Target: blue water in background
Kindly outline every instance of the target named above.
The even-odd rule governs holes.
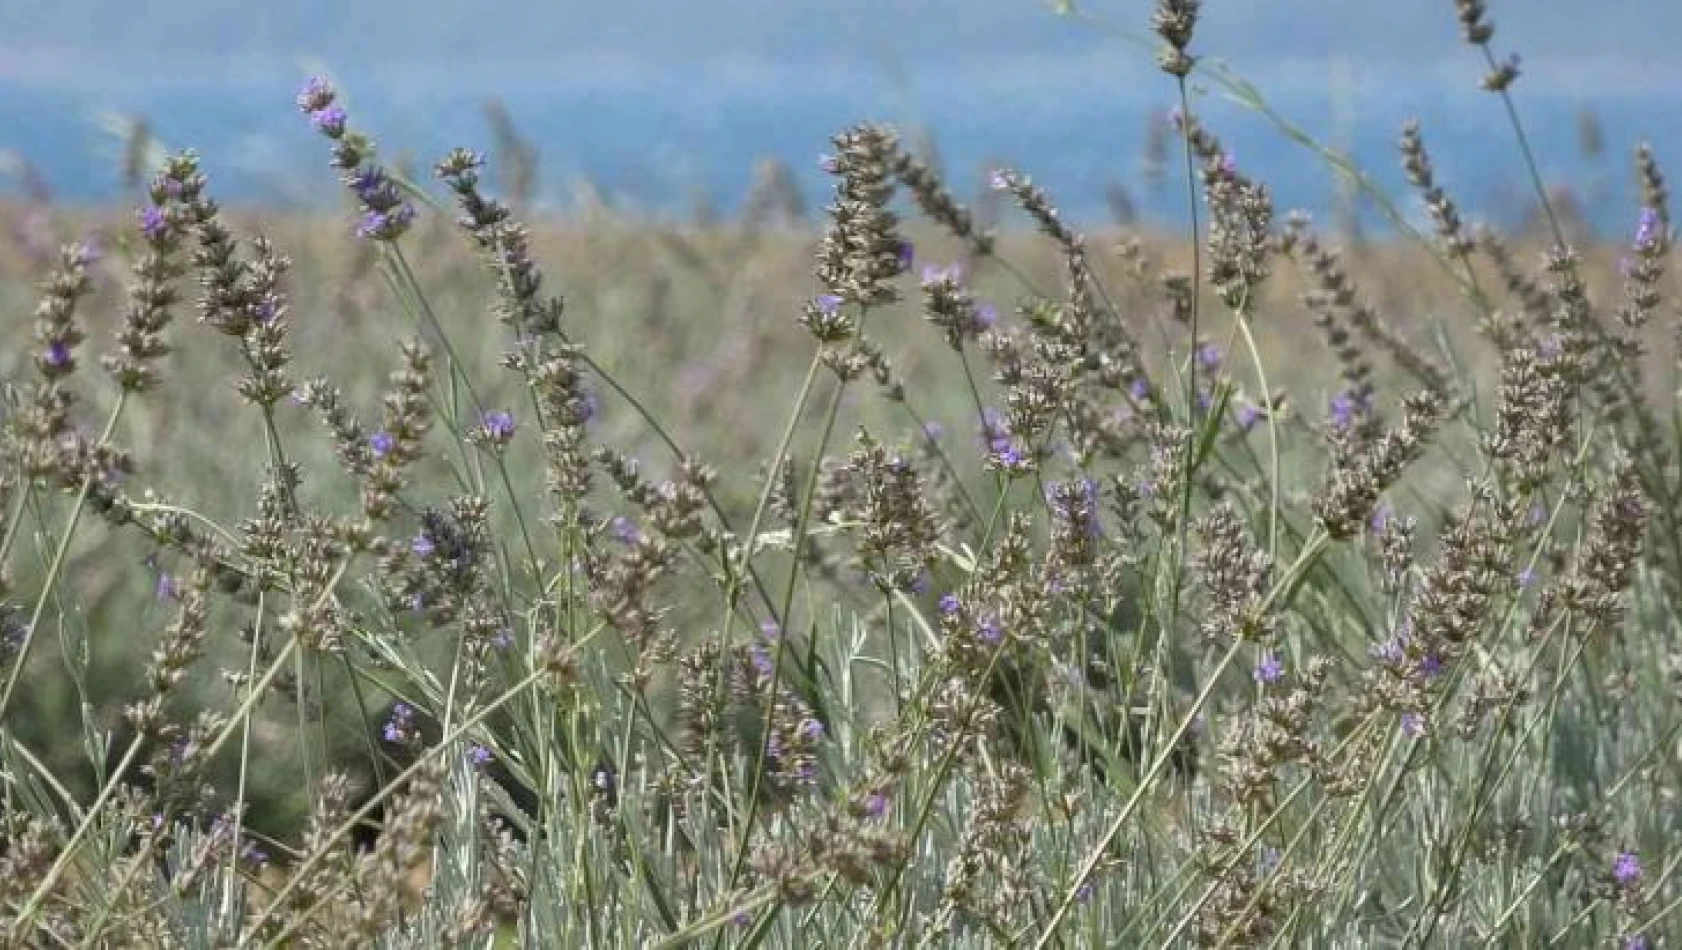
[[[701,197],[727,215],[739,205],[758,159],[774,157],[792,166],[813,208],[822,204],[828,184],[817,163],[834,131],[855,120],[879,119],[927,137],[962,198],[971,199],[986,170],[1005,164],[1025,170],[1051,191],[1070,219],[1087,225],[1109,220],[1105,190],[1116,182],[1126,187],[1146,219],[1177,220],[1184,216],[1185,188],[1170,167],[1167,187],[1155,193],[1143,182],[1141,155],[1148,122],[1173,103],[1163,82],[1147,90],[1081,85],[1056,94],[968,94],[933,75],[897,87],[885,81],[720,87],[675,76],[657,83],[558,89],[526,84],[497,91],[521,134],[539,149],[539,208],[563,215],[572,205],[573,183],[586,178],[617,207],[658,217],[685,218]],[[66,92],[0,82],[0,150],[15,152],[41,170],[57,201],[88,205],[120,199],[120,142],[96,119],[101,112],[144,116],[165,148],[197,148],[221,200],[292,207],[339,200],[324,142],[292,106],[293,83],[258,83],[232,88],[155,88],[145,91]],[[1473,219],[1511,226],[1532,208],[1529,183],[1498,99],[1469,87],[1463,94],[1410,93],[1400,80],[1383,86],[1403,91],[1333,102],[1327,92],[1284,92],[1269,102],[1322,141],[1347,148],[1411,217],[1419,217],[1419,203],[1406,192],[1393,144],[1405,118],[1420,118],[1440,177]],[[1589,222],[1604,234],[1627,232],[1636,216],[1631,154],[1636,141],[1650,141],[1673,167],[1682,168],[1682,112],[1668,96],[1527,96],[1520,84],[1519,103],[1547,181],[1570,189]],[[403,158],[422,170],[452,147],[490,148],[483,95],[437,90],[419,94],[351,80],[351,124],[374,135],[386,158]],[[1290,141],[1259,116],[1211,91],[1197,107],[1247,172],[1271,185],[1279,208],[1324,213],[1333,205],[1333,176],[1315,155]],[[1598,160],[1585,156],[1579,142],[1579,113],[1591,100],[1607,146]],[[1370,207],[1362,215],[1375,234],[1385,227]]]

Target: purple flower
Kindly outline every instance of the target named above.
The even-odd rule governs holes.
[[[1394,511],[1388,502],[1381,502],[1374,510],[1369,520],[1369,525],[1373,533],[1381,534],[1385,532],[1390,521],[1394,516]]]
[[[1643,870],[1641,863],[1637,855],[1627,850],[1620,850],[1615,857],[1612,866],[1612,877],[1617,884],[1627,887],[1636,884],[1642,876]]]
[[[615,539],[626,545],[634,545],[640,542],[642,534],[635,522],[625,516],[615,516],[610,523],[610,530]]]
[[[1656,246],[1662,238],[1663,223],[1659,212],[1654,207],[1642,207],[1640,214],[1633,244],[1634,248],[1638,251],[1648,250]]]
[[[1234,413],[1235,422],[1240,429],[1246,431],[1252,428],[1261,418],[1261,410],[1253,404],[1246,402],[1238,406]]]
[[[343,135],[347,122],[347,116],[344,110],[337,106],[329,106],[311,112],[309,117],[312,124],[316,129],[331,139],[337,139]]]
[[[70,347],[63,340],[54,340],[48,345],[44,358],[47,365],[56,368],[63,368],[69,365],[72,359]]]
[[[890,803],[886,794],[880,791],[873,791],[865,797],[863,804],[864,811],[873,818],[880,818],[885,815]]]
[[[982,427],[982,434],[987,443],[989,454],[1003,467],[1014,467],[1022,462],[1024,458],[1023,452],[1011,438],[1008,422],[998,411],[989,407],[983,410]]]
[[[1421,738],[1425,733],[1427,724],[1424,716],[1416,712],[1407,712],[1402,715],[1400,723],[1403,734],[1410,738]]]
[[[252,842],[246,842],[241,851],[241,860],[249,865],[260,868],[266,866],[270,860],[269,854]]]
[[[1264,654],[1261,660],[1255,668],[1253,675],[1257,682],[1265,684],[1275,683],[1284,676],[1284,667],[1282,662],[1276,654],[1269,652]]]
[[[818,167],[823,171],[830,174],[836,174],[840,169],[840,160],[835,156],[826,154],[819,156],[818,163]]]
[[[101,255],[101,248],[95,239],[91,238],[82,242],[70,246],[70,259],[79,266],[87,267],[97,262]]]
[[[916,595],[921,595],[927,593],[931,582],[927,571],[922,571],[910,579],[905,586],[906,592]]]
[[[1202,712],[1198,712],[1192,717],[1187,734],[1193,738],[1198,738],[1202,737],[1206,729],[1207,722],[1205,716]]]
[[[826,728],[822,722],[816,719],[805,719],[801,725],[801,731],[810,739],[815,741],[822,739],[826,732]]]
[[[163,209],[155,205],[151,205],[141,210],[139,230],[144,237],[152,241],[158,241],[165,237],[168,232],[169,224]]]
[[[924,423],[922,429],[925,439],[931,443],[938,442],[944,431],[944,427],[938,422],[932,420]]]
[[[1528,514],[1528,522],[1531,527],[1539,527],[1546,523],[1548,516],[1548,509],[1544,504],[1537,502],[1530,507]]]
[[[1204,369],[1212,371],[1220,367],[1223,358],[1220,348],[1212,343],[1203,343],[1196,349],[1196,358],[1198,362]]]
[[[479,744],[474,744],[469,750],[467,756],[469,764],[475,767],[482,767],[489,764],[494,756],[488,748]]]
[[[484,414],[481,421],[484,433],[490,440],[500,443],[506,443],[513,435],[516,423],[512,414],[505,410],[495,410]]]
[[[768,679],[772,677],[775,671],[775,663],[769,652],[762,646],[756,644],[750,647],[750,662],[761,677]]]
[[[959,599],[954,593],[946,593],[939,598],[937,607],[941,614],[948,616],[955,615],[961,608],[961,604]]]
[[[739,928],[745,928],[751,925],[753,921],[753,917],[750,911],[744,910],[736,913],[731,919],[733,925]]]
[[[774,620],[768,619],[763,621],[759,625],[759,630],[762,638],[769,642],[775,642],[781,635],[781,626]]]
[[[921,282],[924,287],[928,287],[946,282],[957,284],[961,279],[961,267],[955,263],[944,268],[933,265],[925,265],[922,270]]]
[[[1427,680],[1434,679],[1440,675],[1443,668],[1443,661],[1435,654],[1427,654],[1418,661],[1417,669],[1420,676]]]
[[[356,228],[355,233],[357,237],[365,239],[376,239],[388,229],[390,221],[386,214],[375,211],[370,211],[365,213]]]
[[[1645,937],[1639,934],[1630,934],[1623,937],[1620,946],[1622,950],[1649,950],[1649,943]]]
[[[511,647],[514,643],[514,635],[511,629],[505,628],[500,628],[492,634],[490,639],[491,645],[496,649],[501,650],[505,650]]]
[[[997,307],[993,303],[986,301],[982,301],[976,307],[974,315],[974,325],[978,331],[988,331],[996,325],[998,317]]]
[[[996,619],[990,617],[982,620],[978,626],[977,635],[982,642],[989,644],[996,644],[1002,639],[1002,631]]]
[[[383,430],[373,433],[369,440],[369,445],[375,457],[382,457],[386,455],[393,449],[395,444],[392,436]]]
[[[1407,639],[1406,635],[1399,634],[1374,646],[1370,651],[1372,656],[1387,663],[1395,664],[1405,658],[1405,646]]]
[[[1076,901],[1080,904],[1084,905],[1089,904],[1095,892],[1095,889],[1092,881],[1088,880],[1081,883],[1075,892]]]
[[[356,171],[346,182],[358,198],[365,202],[383,204],[394,203],[387,200],[395,197],[393,188],[382,169],[374,166],[367,166]]]
[[[897,265],[901,273],[909,271],[913,265],[915,256],[914,244],[907,240],[901,240],[897,249]]]
[[[400,701],[393,705],[390,717],[383,728],[383,737],[386,742],[394,744],[402,744],[411,741],[414,737],[413,727],[414,709],[407,703]]]
[[[1334,395],[1330,402],[1330,408],[1333,426],[1340,429],[1347,428],[1359,417],[1370,413],[1372,407],[1370,395],[1346,389]]]
[[[295,100],[300,111],[311,115],[331,105],[336,97],[336,92],[328,80],[323,77],[316,76],[308,79]]]
[[[177,581],[171,574],[160,574],[157,579],[155,587],[155,596],[161,600],[173,600],[179,598],[179,587]]]
[[[1520,588],[1528,588],[1535,582],[1535,573],[1532,568],[1526,567],[1519,572],[1516,579]]]
[[[387,211],[368,210],[358,224],[355,231],[357,237],[368,240],[393,241],[400,237],[413,222],[415,215],[413,207],[401,202]]]
[[[999,191],[1006,191],[1011,189],[1013,184],[1013,174],[1007,169],[997,169],[990,175],[989,182],[992,188]]]
[[[825,315],[832,316],[836,314],[843,302],[840,296],[833,294],[823,294],[816,298],[815,303],[819,311]]]
[[[1145,401],[1150,397],[1151,389],[1148,381],[1142,377],[1136,377],[1131,383],[1129,387],[1129,392],[1132,398],[1136,401]]]
[[[411,542],[411,550],[415,556],[425,559],[429,557],[436,551],[436,545],[428,535],[423,533],[415,536]]]

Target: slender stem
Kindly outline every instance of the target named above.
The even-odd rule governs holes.
[[[31,752],[25,744],[15,738],[8,738],[3,741],[7,753],[14,752],[28,764],[44,782],[48,785],[64,804],[67,814],[74,814],[77,808],[77,799],[41,759]],[[7,777],[6,784],[22,784],[22,775],[14,774]]]
[[[1277,559],[1279,527],[1282,509],[1282,476],[1278,426],[1276,415],[1272,410],[1272,396],[1265,370],[1265,365],[1253,334],[1246,307],[1240,307],[1235,312],[1236,322],[1252,360],[1263,399],[1269,408],[1265,415],[1268,424],[1270,472],[1269,521],[1269,538],[1268,549],[1270,561]]]
[[[782,636],[778,637],[766,699],[754,768],[750,780],[746,819],[740,831],[740,838],[729,881],[733,886],[745,865],[763,783],[777,704],[775,697],[779,686],[790,637],[786,626],[801,570],[801,558],[823,459],[847,388],[845,381],[838,380],[827,410],[823,430],[814,454],[806,482],[793,538],[790,570],[778,617],[785,626]]]
[[[718,655],[721,659],[715,685],[714,700],[723,697],[726,687],[727,665],[722,658],[727,657],[743,575],[749,570],[761,527],[782,466],[787,458],[794,438],[822,366],[823,348],[815,351],[787,422],[776,452],[766,473],[765,483],[750,520],[748,534],[740,540],[743,548],[739,566],[731,570],[727,551],[722,557],[729,576],[725,597],[724,612],[719,624]],[[734,820],[735,808],[729,807],[726,815]],[[774,622],[783,623],[783,617],[772,618]],[[773,605],[767,598],[767,609]]]
[[[9,519],[4,534],[0,536],[0,567],[4,566],[9,556],[11,548],[19,532],[26,508],[32,492],[26,488],[19,492],[17,502]]]
[[[52,592],[65,566],[67,555],[93,484],[91,475],[83,480],[57,545],[22,641],[13,660],[4,689],[0,694],[0,722],[3,722],[16,686],[20,679]],[[128,390],[121,390],[96,445],[103,446],[109,442],[127,401]]]
[[[234,823],[230,843],[230,866],[236,867],[239,859],[249,770],[252,733],[250,715],[241,720],[241,743],[235,802],[232,812]],[[263,621],[265,616],[266,592],[259,591],[256,608],[256,614],[252,627],[252,642],[248,657],[246,679],[248,683],[255,680],[264,629]],[[235,888],[231,877],[223,895],[224,912],[231,910],[235,896]]]

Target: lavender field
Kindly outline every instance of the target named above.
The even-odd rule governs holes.
[[[456,90],[476,119],[402,120],[401,58],[321,35],[346,72],[252,59],[287,96],[252,94],[205,36],[135,30],[144,44],[232,83],[216,107],[266,115],[256,139],[167,108],[109,123],[114,149],[84,155],[52,98],[0,95],[14,128],[0,226],[0,929],[5,947],[1667,947],[1682,941],[1682,620],[1682,320],[1667,177],[1677,119],[1655,113],[1664,54],[1639,38],[1604,94],[1519,59],[1533,40],[1551,63],[1595,62],[1612,26],[1583,26],[1575,60],[1546,6],[1450,1],[1372,15],[1432,66],[1358,111],[1304,118],[1301,76],[1257,57],[1259,21],[1191,0],[1034,5],[899,36],[913,89],[960,54],[1005,56],[1001,28],[1055,52],[1020,88],[1057,89],[1056,59],[1096,36],[1130,82],[1132,129],[1108,155],[1100,119],[1079,138],[969,67],[989,120],[876,121],[881,97],[843,88],[797,118],[716,125],[689,173],[607,157],[558,173],[540,99],[518,91],[539,50],[460,39],[464,62],[505,52],[507,97]],[[14,26],[38,42],[9,68],[16,88],[92,96],[111,79],[79,60],[70,4]],[[1280,5],[1302,32],[1275,44],[1283,61],[1363,25],[1305,2]],[[733,49],[745,1],[661,56]],[[816,63],[827,46],[769,12],[764,28]],[[689,103],[664,73],[649,115]],[[512,28],[460,12],[458,37]],[[289,12],[256,26],[288,41]]]

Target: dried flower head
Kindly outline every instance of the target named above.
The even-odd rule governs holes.
[[[873,125],[860,125],[839,134],[832,140],[836,152],[826,160],[825,169],[837,179],[834,198],[827,210],[831,221],[818,252],[816,275],[828,292],[841,300],[867,307],[893,302],[899,294],[891,282],[900,272],[903,241],[897,232],[898,218],[888,207],[894,192],[892,179],[899,154],[897,139],[888,129]]]
[[[1183,78],[1191,72],[1195,62],[1186,52],[1192,39],[1198,17],[1200,4],[1199,0],[1158,0],[1151,21],[1152,28],[1163,40],[1165,45],[1158,55],[1158,65],[1170,75]]]

